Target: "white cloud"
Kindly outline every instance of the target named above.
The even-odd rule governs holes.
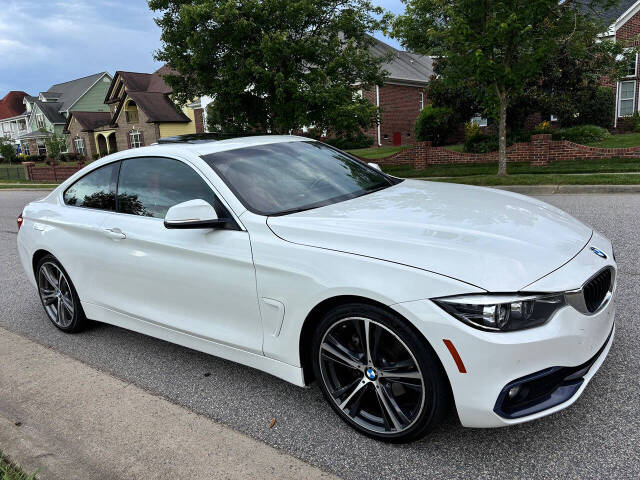
[[[45,90],[52,84],[106,70],[112,73],[118,69],[148,72],[159,67],[152,57],[153,51],[159,47],[160,31],[153,21],[153,13],[148,8],[145,0],[61,0],[50,2],[31,0],[11,0],[0,9],[0,56],[3,60],[3,67],[0,73],[0,97],[6,93],[6,89],[25,90],[32,94]]]

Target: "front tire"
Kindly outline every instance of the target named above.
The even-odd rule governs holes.
[[[430,345],[418,334],[411,329],[403,318],[381,308],[365,304],[355,303],[336,307],[327,313],[318,326],[312,341],[313,368],[325,398],[342,419],[355,429],[372,438],[393,443],[409,442],[423,437],[441,420],[449,404],[447,382],[441,365]]]
[[[45,255],[38,263],[36,267],[36,278],[41,301],[46,314],[55,327],[67,333],[77,333],[85,326],[87,321],[78,296],[69,276],[60,263],[53,255]]]

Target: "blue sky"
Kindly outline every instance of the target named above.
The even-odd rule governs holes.
[[[160,67],[152,58],[153,52],[160,47],[160,31],[153,21],[154,13],[149,10],[145,0],[2,0],[0,10],[0,99],[10,90],[23,90],[32,95],[48,89],[51,85],[103,71],[112,73],[116,70],[151,72]],[[374,2],[395,13],[405,10],[401,0],[374,0]],[[397,48],[397,42],[386,39]]]

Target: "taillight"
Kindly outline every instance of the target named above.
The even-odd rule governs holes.
[[[17,225],[18,231],[19,231],[23,223],[23,218],[22,213],[18,216],[17,221]]]

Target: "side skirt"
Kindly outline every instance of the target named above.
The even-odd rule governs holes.
[[[111,309],[86,302],[81,302],[87,318],[102,322],[140,333],[172,343],[251,367],[267,373],[300,387],[305,387],[302,368],[298,367],[260,355],[222,344],[200,337],[163,326],[118,312]]]

